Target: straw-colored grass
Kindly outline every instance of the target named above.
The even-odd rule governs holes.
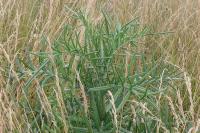
[[[200,62],[200,0],[42,0],[0,0],[0,133],[7,132],[102,132],[107,130],[111,132],[186,132],[196,133],[200,132]],[[100,46],[101,41],[114,44],[118,38],[121,46],[113,50],[107,44]],[[132,24],[122,33],[122,27],[135,18],[136,28],[131,29]],[[91,39],[91,43],[98,43],[83,52],[80,49],[86,45]],[[132,81],[137,84],[139,88],[135,88],[130,92],[124,88],[130,88]],[[134,43],[138,47],[131,47],[132,40],[127,38],[130,36],[136,38]],[[70,40],[76,44],[77,51],[73,51]],[[69,49],[62,45],[64,37],[68,41],[63,44],[69,44]],[[99,62],[105,63],[108,68],[99,67]],[[107,29],[100,25],[104,25],[109,27],[109,33],[107,33]],[[142,89],[148,88],[150,92],[149,94]],[[152,75],[154,67],[158,70]],[[145,83],[138,81],[145,78]],[[121,88],[123,88],[121,92],[115,90]],[[82,56],[88,56],[86,61]],[[150,88],[157,88],[156,91],[149,89]],[[112,32],[117,35],[110,36]],[[111,24],[107,25],[108,20]],[[109,54],[113,52],[113,56]],[[143,68],[146,64],[147,68]]]

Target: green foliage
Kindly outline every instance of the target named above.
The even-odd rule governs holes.
[[[55,87],[56,89],[55,65],[58,72],[59,84],[62,89],[63,100],[68,114],[65,114],[70,128],[70,132],[80,133],[85,132],[104,132],[108,133],[117,132],[123,133],[136,132],[155,132],[159,122],[166,124],[162,126],[169,130],[174,122],[170,113],[166,111],[170,110],[165,100],[158,106],[157,101],[160,94],[162,96],[168,93],[172,83],[181,78],[176,68],[166,63],[160,58],[149,60],[148,61],[144,51],[138,50],[140,46],[137,41],[149,33],[146,28],[142,29],[136,19],[133,20],[123,25],[118,21],[113,24],[112,20],[108,15],[104,13],[104,17],[102,21],[96,25],[91,22],[89,18],[81,13],[76,13],[74,18],[80,25],[76,26],[68,24],[64,27],[63,31],[57,39],[51,45],[52,51],[46,52],[44,48],[48,45],[43,36],[42,41],[43,46],[41,50],[35,53],[29,53],[29,56],[36,58],[38,66],[28,67],[34,63],[23,62],[26,69],[32,71],[32,76],[27,79],[24,76],[26,82],[23,88],[25,98],[21,100],[21,105],[32,124],[30,125],[33,132],[37,131],[42,132],[63,132],[63,118],[59,110],[58,101],[56,99]],[[27,97],[30,95],[29,89],[35,79],[37,79],[41,87],[36,89],[35,103],[32,105]],[[80,90],[80,82],[77,78],[75,71],[79,73],[81,82],[84,87],[89,107],[88,112],[84,111],[84,104]],[[44,104],[41,100],[40,89],[43,89],[49,101],[52,110],[48,113],[43,109]],[[113,106],[108,95],[108,90],[112,93],[117,114],[113,114]],[[144,103],[149,112],[142,106],[139,103]],[[113,115],[117,115],[117,126]],[[137,101],[138,104],[134,104],[133,100]],[[136,114],[133,113],[132,105]],[[53,56],[53,61],[49,58]],[[21,74],[25,75],[26,73]]]
[[[159,110],[156,104],[155,106],[156,99],[156,95],[166,93],[172,80],[175,80],[177,76],[176,69],[172,66],[166,64],[161,60],[163,59],[157,60],[152,59],[152,62],[148,62],[145,58],[144,52],[139,53],[137,50],[138,45],[136,40],[143,38],[146,34],[147,29],[141,29],[138,24],[137,20],[133,20],[123,25],[116,21],[116,25],[111,25],[110,18],[104,13],[104,20],[95,26],[87,17],[82,14],[78,14],[75,18],[81,23],[79,28],[71,25],[66,25],[65,28],[60,36],[56,41],[53,48],[57,54],[57,61],[62,60],[61,58],[64,54],[69,55],[72,61],[67,64],[68,68],[68,72],[64,72],[64,62],[60,61],[59,65],[59,69],[64,76],[69,78],[67,80],[73,84],[76,82],[74,88],[81,89],[77,80],[72,77],[72,81],[68,75],[75,69],[80,73],[81,80],[87,95],[88,100],[90,101],[89,106],[89,116],[82,111],[84,106],[79,103],[79,110],[73,110],[73,106],[69,116],[72,118],[71,125],[72,129],[76,132],[83,132],[83,130],[90,132],[116,132],[115,124],[114,124],[112,116],[112,108],[107,95],[107,90],[111,91],[114,97],[117,114],[121,114],[123,119],[119,122],[123,124],[119,128],[120,132],[143,132],[147,130],[150,132],[155,131],[156,121],[143,115],[139,109],[137,111],[138,115],[147,122],[141,124],[140,120],[136,121],[137,123],[135,127],[129,124],[133,124],[130,118],[128,120],[124,118],[127,114],[126,113],[131,109],[127,106],[131,104],[129,100],[133,97],[138,100],[147,103],[148,107],[154,112]],[[127,51],[130,55],[130,63],[126,64]],[[80,97],[74,96],[74,100],[81,102]],[[128,73],[126,76],[125,72],[126,66],[128,69]],[[78,66],[73,68],[74,61]],[[80,32],[80,27],[84,28]],[[134,67],[134,72],[130,72]],[[79,39],[83,37],[83,41]],[[140,65],[137,61],[141,61]],[[160,82],[162,82],[162,86],[160,86]],[[84,31],[83,35],[80,33]],[[70,88],[72,92],[73,88]]]

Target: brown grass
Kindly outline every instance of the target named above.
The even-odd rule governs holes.
[[[150,56],[154,53],[162,54],[165,60],[181,68],[181,70],[185,72],[185,85],[179,85],[180,87],[177,91],[177,99],[169,96],[167,98],[173,115],[176,120],[177,125],[184,125],[180,118],[183,117],[191,117],[194,127],[189,131],[196,132],[200,126],[199,106],[200,102],[199,98],[200,96],[200,45],[200,0],[118,0],[100,0],[84,0],[80,1],[76,0],[46,0],[42,1],[34,0],[2,0],[0,3],[0,132],[3,132],[4,128],[9,128],[11,132],[15,127],[21,131],[21,122],[27,122],[26,116],[21,114],[11,97],[14,96],[20,97],[24,93],[20,90],[24,83],[18,79],[16,71],[19,67],[16,61],[17,56],[25,59],[27,55],[27,49],[34,51],[41,49],[40,40],[41,37],[44,33],[49,39],[49,45],[55,39],[65,23],[71,23],[78,24],[70,19],[71,12],[65,9],[65,5],[73,9],[85,9],[86,12],[95,23],[98,23],[101,19],[101,15],[99,12],[99,7],[101,7],[105,10],[109,11],[112,15],[117,15],[122,22],[126,22],[132,18],[139,17],[139,21],[143,27],[146,26],[150,27],[153,32],[174,32],[164,35],[158,35],[147,37],[141,41],[142,44],[141,49],[146,51]],[[57,76],[57,88],[56,90],[57,98],[60,104],[60,110],[63,116],[68,113],[63,109],[62,93],[60,92],[59,79]],[[51,108],[48,103],[45,93],[41,89],[42,100],[46,112],[51,112]],[[16,86],[15,96],[11,91],[10,93],[12,80],[18,81],[18,86]],[[140,104],[145,111],[148,111],[143,104]],[[9,77],[4,77],[5,73],[9,73]],[[67,123],[65,126],[65,133],[68,129]],[[48,47],[43,49],[51,50]],[[6,68],[10,66],[8,72]],[[87,102],[86,97],[83,102]],[[56,71],[56,66],[54,66],[54,70]],[[22,117],[18,119],[19,115]],[[36,85],[38,85],[36,80]],[[32,88],[34,91],[34,86]],[[85,107],[87,112],[87,107]]]

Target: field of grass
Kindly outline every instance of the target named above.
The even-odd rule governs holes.
[[[153,133],[200,133],[200,66],[200,0],[0,0],[0,133],[48,132],[55,133]]]

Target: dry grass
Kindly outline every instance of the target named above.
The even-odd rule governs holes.
[[[18,76],[18,70],[21,68],[18,62],[18,58],[22,59],[25,64],[29,64],[29,60],[32,60],[34,66],[39,67],[37,59],[28,56],[28,51],[36,52],[41,49],[52,52],[50,46],[54,40],[59,34],[65,24],[70,23],[76,25],[80,24],[71,18],[72,13],[68,8],[75,10],[82,9],[89,17],[95,24],[101,21],[102,17],[99,7],[113,15],[117,15],[120,21],[124,23],[137,16],[142,27],[149,27],[154,32],[173,32],[168,34],[148,36],[141,40],[141,45],[140,50],[146,52],[150,59],[154,54],[164,57],[164,60],[179,67],[185,74],[185,83],[178,84],[177,90],[177,94],[171,95],[165,97],[160,95],[158,99],[167,99],[173,116],[176,122],[176,126],[174,128],[174,132],[182,132],[187,128],[187,120],[192,120],[192,126],[188,131],[192,133],[198,132],[200,127],[200,94],[200,43],[200,0],[112,0],[63,0],[46,0],[42,1],[36,0],[1,0],[0,3],[0,132],[7,130],[12,132],[17,128],[21,133],[23,130],[23,124],[27,123],[27,128],[29,122],[26,115],[23,110],[20,110],[13,99],[15,96],[19,101],[25,92],[22,88],[25,84],[26,80],[34,74],[30,71],[27,71],[28,75],[21,80]],[[65,108],[57,69],[53,57],[51,57],[54,70],[56,74],[56,86],[55,88],[56,98],[59,104],[59,110],[63,119],[64,127],[64,132],[68,132],[69,125],[66,121],[67,110]],[[39,93],[43,107],[47,115],[54,121],[52,108],[46,94],[42,88]],[[29,87],[30,93],[29,97],[24,98],[30,102],[29,106],[33,107],[35,95],[34,91],[36,87],[43,88],[39,83],[40,79],[34,78],[33,80],[34,84]],[[114,121],[117,123],[117,116],[114,105],[112,93],[109,91],[113,108]],[[84,88],[81,84],[82,97],[84,98],[85,111],[87,112],[87,99],[84,93]],[[153,117],[155,116],[146,108],[144,103],[137,103],[142,109]],[[47,46],[41,45],[41,38],[44,34],[48,39]],[[153,118],[156,119],[162,129],[167,131],[158,118]],[[18,84],[11,85],[15,80]],[[80,27],[81,35],[84,29]],[[29,132],[35,132],[30,129],[26,130]],[[127,61],[129,58],[129,53],[127,53]],[[128,73],[126,69],[125,76]],[[157,132],[161,131],[157,128]],[[156,103],[160,106],[161,103]],[[80,78],[77,79],[81,82]]]

